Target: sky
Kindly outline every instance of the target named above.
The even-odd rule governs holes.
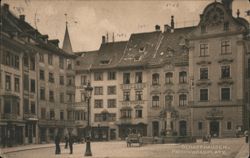
[[[72,46],[74,52],[95,50],[99,49],[101,41],[101,37],[108,34],[110,43],[112,40],[113,33],[115,41],[121,41],[128,40],[131,33],[146,32],[154,31],[155,25],[160,25],[162,30],[165,24],[170,24],[171,15],[174,15],[175,27],[180,27],[197,25],[199,21],[199,16],[207,5],[216,0],[115,0],[36,0],[2,0],[3,3],[8,3],[10,6],[10,10],[17,16],[25,13],[25,20],[38,30],[43,34],[48,34],[50,39],[59,39],[60,41],[59,45],[62,46],[66,24],[66,19],[68,22],[68,27]],[[250,9],[250,4],[249,0],[234,0],[233,5],[233,13],[235,17],[237,9],[240,9],[240,16],[250,21],[250,16],[247,17],[245,11]]]

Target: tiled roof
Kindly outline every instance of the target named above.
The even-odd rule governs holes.
[[[160,45],[156,52],[149,62],[148,65],[151,66],[161,65],[165,63],[180,64],[183,62],[188,62],[188,55],[187,51],[188,41],[187,39],[191,36],[192,32],[195,28],[196,27],[188,27],[184,28],[177,28],[173,31],[175,32],[165,32],[164,31],[163,36],[160,42]]]
[[[99,52],[97,49],[96,51],[80,52],[74,53],[77,54],[81,54],[80,56],[76,58],[76,62],[75,66],[76,72],[83,71],[89,71],[92,66],[92,65],[97,57]]]
[[[127,45],[127,41],[122,41],[120,42],[114,42],[102,44],[99,50],[98,56],[97,57],[94,62],[92,66],[92,69],[103,69],[112,68],[116,67],[122,56],[124,52],[126,45]]]
[[[117,66],[120,68],[124,67],[139,66],[145,66],[150,59],[154,54],[158,45],[161,35],[161,31],[154,31],[156,32],[139,33],[133,34],[131,35],[124,52],[122,57],[119,62]]]

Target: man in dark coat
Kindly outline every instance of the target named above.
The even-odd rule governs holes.
[[[60,146],[60,137],[59,133],[58,133],[55,138],[55,143],[56,147],[55,154],[60,154],[61,153]]]
[[[71,133],[69,134],[68,143],[69,141],[70,154],[73,154],[73,147],[74,139]]]
[[[67,134],[65,137],[65,149],[69,148],[68,147],[68,144],[69,140]]]

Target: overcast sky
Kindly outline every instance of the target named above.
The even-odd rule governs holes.
[[[176,27],[179,27],[195,25],[198,23],[199,17],[206,5],[216,0],[156,0],[152,1],[148,0],[145,1],[139,0],[134,1],[130,0],[125,1],[119,0],[118,1],[112,0],[91,0],[93,1],[70,0],[3,0],[3,3],[7,3],[10,5],[10,9],[18,16],[21,14],[25,14],[26,21],[39,30],[43,34],[48,34],[50,39],[56,38],[60,40],[60,47],[62,44],[65,31],[65,13],[67,14],[67,18],[69,30],[73,51],[84,51],[95,50],[99,48],[101,41],[101,36],[109,33],[109,38],[111,42],[113,31],[115,36],[115,41],[127,40],[131,33],[153,31],[156,24],[160,25],[163,30],[163,24],[170,24],[170,19],[171,15],[175,16]],[[234,16],[238,8],[241,12],[240,16],[249,19],[246,15],[245,11],[250,8],[250,4],[248,0],[234,0],[233,5],[233,10]]]

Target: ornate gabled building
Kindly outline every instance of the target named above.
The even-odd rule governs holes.
[[[99,50],[93,52],[77,53],[81,55],[76,61],[78,64],[76,78],[76,83],[77,87],[89,80],[94,87],[94,94],[91,103],[91,124],[98,127],[99,134],[93,134],[96,138],[100,138],[104,135],[109,140],[113,134],[122,139],[132,130],[139,132],[145,136],[157,136],[169,134],[183,136],[187,135],[200,137],[209,133],[213,136],[218,137],[233,137],[238,129],[245,130],[247,127],[248,116],[247,107],[249,92],[249,84],[246,78],[250,61],[247,59],[249,50],[249,40],[247,36],[249,24],[245,19],[239,17],[239,11],[236,18],[232,16],[232,1],[222,1],[221,3],[217,2],[213,2],[206,7],[200,17],[200,21],[197,26],[178,28],[174,28],[174,16],[171,17],[171,25],[165,25],[163,33],[157,24],[154,32],[138,33],[132,34],[128,41],[124,42],[122,47],[116,48],[120,42],[105,43],[105,37],[103,37],[103,42]],[[115,120],[111,116],[111,111],[108,107],[110,106],[109,98],[116,99],[114,114]],[[76,92],[76,99],[82,98],[78,89]],[[114,46],[109,48],[104,54],[104,46]],[[116,121],[107,121],[107,116]],[[111,83],[109,80],[110,77],[114,79]],[[102,128],[107,126],[111,128]]]
[[[35,29],[25,21],[25,15],[20,15],[18,19],[9,9],[9,4],[4,4],[1,8],[1,44],[0,81],[0,143],[4,146],[11,146],[19,144],[39,143],[53,141],[55,133],[59,131],[63,133],[68,129],[74,128],[74,121],[67,109],[72,106],[72,102],[74,102],[74,83],[71,76],[75,74],[72,66],[75,55],[67,53],[58,47],[59,40],[48,40],[48,35],[42,35],[39,31]],[[72,93],[66,93],[70,88]]]

